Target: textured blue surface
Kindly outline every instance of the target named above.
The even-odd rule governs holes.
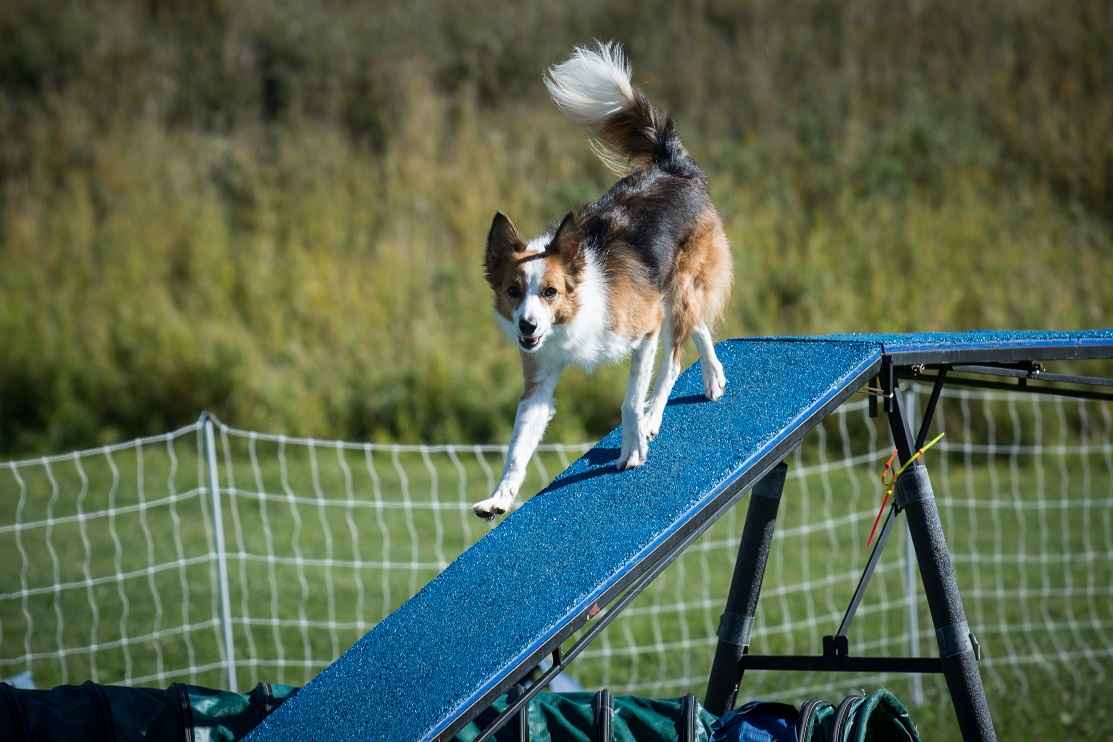
[[[621,473],[614,470],[621,443],[621,431],[614,431],[540,493],[516,511],[276,711],[252,734],[252,740],[428,739],[557,632],[568,619],[587,610],[600,594],[673,530],[684,524],[709,498],[778,441],[785,431],[806,422],[815,409],[878,358],[877,344],[847,342],[727,341],[717,347],[729,381],[725,395],[714,403],[703,399],[699,368],[690,368],[678,381],[646,465]]]
[[[680,377],[646,464],[628,472],[615,472],[622,434],[616,430],[452,564],[271,715],[250,735],[249,740],[415,740],[432,738],[552,639],[660,544],[695,519],[727,485],[769,457],[775,446],[789,435],[811,425],[834,397],[851,392],[878,363],[883,351],[970,347],[1063,346],[1083,341],[1113,348],[1113,330],[1088,333],[981,333],[780,338],[726,341],[716,346],[729,382],[722,400],[705,401],[698,366]]]
[[[1087,346],[1094,347],[1109,347],[1113,342],[1113,328],[1083,331],[1040,331],[984,330],[956,333],[941,333],[836,335],[826,336],[826,340],[845,340],[857,342],[875,342],[881,344],[885,353],[905,353],[928,352],[942,349],[965,350],[983,350],[1027,348],[1037,347],[1051,349]]]

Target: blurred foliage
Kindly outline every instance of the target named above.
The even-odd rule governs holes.
[[[972,4],[955,0],[816,2],[573,2],[540,4],[427,0],[401,2],[6,0],[0,14],[0,451],[43,450],[99,443],[185,424],[206,407],[237,425],[302,434],[381,440],[504,440],[522,385],[516,351],[497,333],[479,264],[490,215],[502,208],[529,232],[606,189],[612,180],[546,98],[540,72],[592,37],[623,41],[635,65],[635,82],[677,117],[685,142],[707,172],[736,251],[738,283],[721,335],[965,329],[977,327],[1082,328],[1109,325],[1113,298],[1113,5],[1104,0]],[[566,375],[552,437],[595,437],[617,424],[624,369]]]

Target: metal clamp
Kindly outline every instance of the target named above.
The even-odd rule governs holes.
[[[939,647],[941,658],[953,657],[968,652],[973,653],[976,660],[980,660],[980,646],[971,631],[968,623],[964,622],[945,627],[936,630],[936,636]]]
[[[748,616],[730,612],[726,612],[721,615],[717,635],[720,641],[736,646],[749,647],[754,621],[754,616]]]
[[[927,471],[923,466],[915,464],[903,472],[898,478],[894,487],[894,500],[902,510],[912,503],[935,498]]]

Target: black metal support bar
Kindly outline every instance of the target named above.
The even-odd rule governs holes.
[[[526,689],[520,684],[513,687],[507,694],[508,705],[482,732],[474,742],[486,742],[494,737],[497,732],[513,720],[527,719],[529,702],[565,668],[565,664],[558,656],[559,652],[554,655],[553,664],[544,672]]]
[[[895,395],[896,387],[896,380],[895,371],[891,355],[885,354],[881,360],[881,369],[879,375],[879,379],[883,400],[883,409],[886,414],[892,413],[893,409],[893,399]]]
[[[846,636],[854,616],[863,598],[869,582],[875,570],[893,525],[897,512],[896,505],[890,508],[873,549],[837,632],[836,636]]]
[[[969,629],[926,468],[917,461],[909,466],[896,482],[895,497],[906,516],[926,596],[940,649],[940,660],[963,738],[968,741],[996,739],[984,689],[977,666],[977,643]],[[899,394],[894,394],[893,411],[889,416],[890,427],[901,461],[908,461],[916,449],[911,429],[903,411]]]
[[[680,713],[681,717],[679,742],[697,742],[696,725],[697,715],[696,711],[698,703],[693,694],[688,694],[682,697]]]
[[[613,726],[614,712],[612,695],[607,689],[603,689],[595,695],[592,703],[594,719],[594,731],[593,742],[612,742],[613,736]]]
[[[512,731],[511,735],[513,742],[529,742],[530,736],[528,721],[528,706],[521,709],[513,718],[510,725]],[[507,697],[510,702],[524,695],[525,690],[522,685],[515,685],[508,693]]]
[[[762,581],[771,545],[774,527],[788,466],[781,462],[753,487],[725,610],[720,620],[718,634],[719,638],[703,706],[712,713],[721,716],[733,708],[742,673],[738,660],[747,652]]]
[[[1016,384],[982,379],[950,376],[946,382],[952,386],[963,386],[972,388],[1011,391],[1018,391],[1069,398],[1105,401],[1113,401],[1113,393],[1094,391],[1083,389],[1076,389],[1028,383],[1024,387],[1020,387]],[[939,376],[932,374],[925,374],[913,375],[901,376],[915,381],[936,382]],[[1032,382],[1056,381],[1051,377],[1043,375],[1026,380]],[[1073,381],[1069,383],[1086,384],[1081,381]]]
[[[900,511],[899,505],[894,504],[889,511],[861,577],[835,636],[840,637],[847,636],[850,626],[875,570],[896,518]],[[915,443],[916,450],[923,448],[947,373],[947,368],[942,368],[936,378]],[[891,393],[896,393],[895,385]]]
[[[926,674],[943,672],[940,658],[928,657],[900,658],[888,657],[858,657],[835,654],[815,655],[762,655],[746,654],[742,659],[742,667],[749,670],[763,670],[825,672],[886,673],[907,673]]]
[[[958,373],[967,373],[1002,376],[1017,378],[1031,378],[1041,374],[1044,369],[1043,364],[1033,361],[1019,362],[988,364],[958,364],[950,367]]]
[[[1113,379],[1100,377],[1040,372],[1034,379],[1047,382],[1065,383],[1081,385],[1113,387]]]
[[[915,442],[915,446],[917,450],[923,447],[926,441],[934,415],[942,390],[948,372],[946,367],[940,369],[936,377],[922,420]]]

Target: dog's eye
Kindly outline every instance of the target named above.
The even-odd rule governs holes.
[[[543,297],[547,299],[551,299],[557,296],[557,290],[553,287],[547,287],[543,292]]]
[[[520,298],[522,294],[520,288],[516,285],[511,285],[507,290],[507,295],[513,298]]]

